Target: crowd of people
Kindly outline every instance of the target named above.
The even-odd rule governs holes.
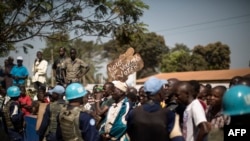
[[[33,70],[33,83],[37,90],[36,96],[33,98],[29,96],[24,84],[29,74],[27,70],[22,64],[23,57],[17,57],[17,65],[13,65],[6,78],[12,80],[11,83],[5,83],[1,86],[0,105],[1,116],[0,125],[1,140],[21,141],[25,140],[26,129],[25,116],[33,115],[37,116],[36,133],[40,141],[147,141],[153,141],[151,140],[164,141],[168,140],[175,141],[224,141],[224,128],[236,125],[249,126],[250,108],[249,102],[250,92],[250,80],[249,76],[236,76],[231,79],[228,88],[222,85],[213,86],[209,84],[205,85],[195,80],[186,81],[182,81],[177,78],[170,78],[165,80],[154,77],[149,77],[138,90],[135,87],[129,86],[124,82],[117,80],[105,82],[103,85],[95,85],[92,91],[86,90],[80,79],[83,76],[88,72],[89,68],[87,64],[78,58],[76,58],[76,49],[70,49],[70,57],[65,57],[65,48],[60,48],[60,56],[52,66],[57,84],[48,88],[43,78],[47,68],[47,61],[43,60],[41,52],[37,52],[37,58],[34,63]],[[7,65],[12,63],[6,62]]]

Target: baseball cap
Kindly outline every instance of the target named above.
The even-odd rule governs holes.
[[[119,81],[112,81],[112,82],[116,88],[120,89],[121,91],[126,92],[127,90],[127,84],[123,82]]]
[[[18,56],[17,59],[18,60],[23,60],[23,57],[22,56]]]
[[[60,95],[64,94],[65,90],[65,88],[64,87],[60,85],[56,85],[53,89],[47,91],[51,94],[56,93]]]
[[[168,84],[167,80],[161,79],[159,79],[155,77],[150,77],[144,84],[144,90],[147,94],[152,95],[153,95],[157,94],[164,84]]]

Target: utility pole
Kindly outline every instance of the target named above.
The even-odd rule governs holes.
[[[51,71],[51,86],[54,86],[54,77],[53,68]],[[51,64],[53,65],[54,60],[53,53],[53,49],[51,49]]]

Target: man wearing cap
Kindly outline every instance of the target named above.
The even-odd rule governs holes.
[[[115,102],[112,105],[109,109],[107,114],[106,118],[100,128],[100,133],[102,136],[104,141],[114,140],[119,141],[124,141],[128,140],[128,137],[126,133],[127,126],[126,117],[127,114],[131,108],[129,101],[126,96],[127,88],[127,84],[120,81],[112,81],[113,85],[114,83],[114,88],[112,93],[111,94],[112,97]]]
[[[17,65],[16,65],[12,68],[10,73],[13,79],[13,85],[20,86],[20,85],[24,85],[25,83],[25,79],[27,79],[29,74],[27,69],[24,65],[23,67],[23,58],[22,56],[18,56],[17,59]]]
[[[56,134],[57,122],[56,118],[64,104],[65,104],[65,100],[63,100],[65,89],[64,87],[60,85],[56,85],[54,88],[48,91],[51,95],[52,97],[52,101],[54,102],[49,103],[46,108],[43,117],[40,128],[39,128],[38,132],[37,132],[39,136],[39,140],[43,140],[44,136],[45,137],[47,141],[56,141]]]
[[[161,92],[162,86],[167,82],[164,80],[162,80],[155,77],[150,77],[144,84],[144,90],[147,96],[148,100],[146,103],[141,106],[137,107],[129,112],[127,119],[127,132],[129,136],[131,141],[153,141],[151,140],[164,141],[168,140],[177,141],[184,141],[180,128],[179,123],[178,115],[177,115],[173,112],[165,108],[162,108],[160,104],[161,101],[164,100],[165,95]]]

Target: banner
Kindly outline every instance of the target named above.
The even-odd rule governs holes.
[[[128,78],[129,75],[142,69],[144,65],[144,63],[141,57],[138,53],[134,54],[134,50],[131,46],[130,49],[129,47],[125,53],[120,55],[119,58],[116,59],[112,62],[107,65],[107,69],[109,81],[118,80],[125,82]]]

